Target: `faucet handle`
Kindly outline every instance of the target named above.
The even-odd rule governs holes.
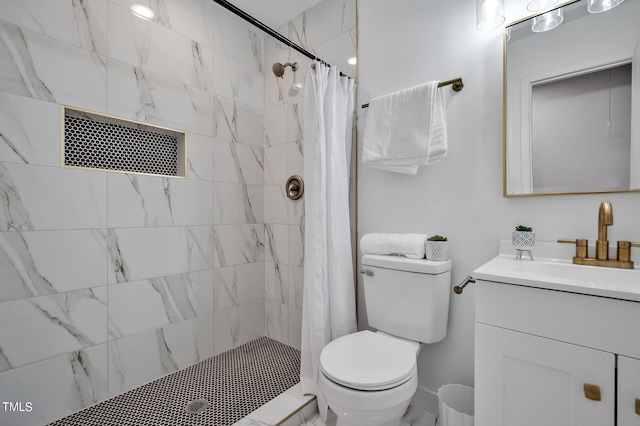
[[[576,253],[575,258],[588,258],[588,239],[575,239],[571,240],[567,239],[560,239],[556,242],[567,244],[575,244],[576,248]]]
[[[640,248],[640,243],[638,243],[627,241],[618,241],[617,246],[617,260],[622,261],[630,261],[631,248],[633,247]]]

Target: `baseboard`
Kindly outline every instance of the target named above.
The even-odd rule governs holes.
[[[422,387],[418,387],[418,388],[412,399],[411,404],[415,407],[432,414],[435,416],[439,416],[439,403],[437,394],[438,393]]]

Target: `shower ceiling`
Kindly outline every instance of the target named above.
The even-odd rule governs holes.
[[[277,29],[284,24],[290,21],[301,13],[318,3],[322,0],[231,0],[227,0],[232,4],[273,29]]]

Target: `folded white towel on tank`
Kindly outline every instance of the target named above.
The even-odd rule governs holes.
[[[360,241],[360,250],[362,254],[395,255],[402,255],[414,259],[421,259],[425,257],[425,242],[429,235],[423,234],[393,233],[370,233],[363,235]]]

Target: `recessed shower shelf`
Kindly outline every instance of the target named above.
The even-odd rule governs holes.
[[[173,177],[186,177],[186,133],[162,127],[69,107],[63,107],[63,155],[62,162],[64,167],[94,169],[119,172],[157,175]]]

